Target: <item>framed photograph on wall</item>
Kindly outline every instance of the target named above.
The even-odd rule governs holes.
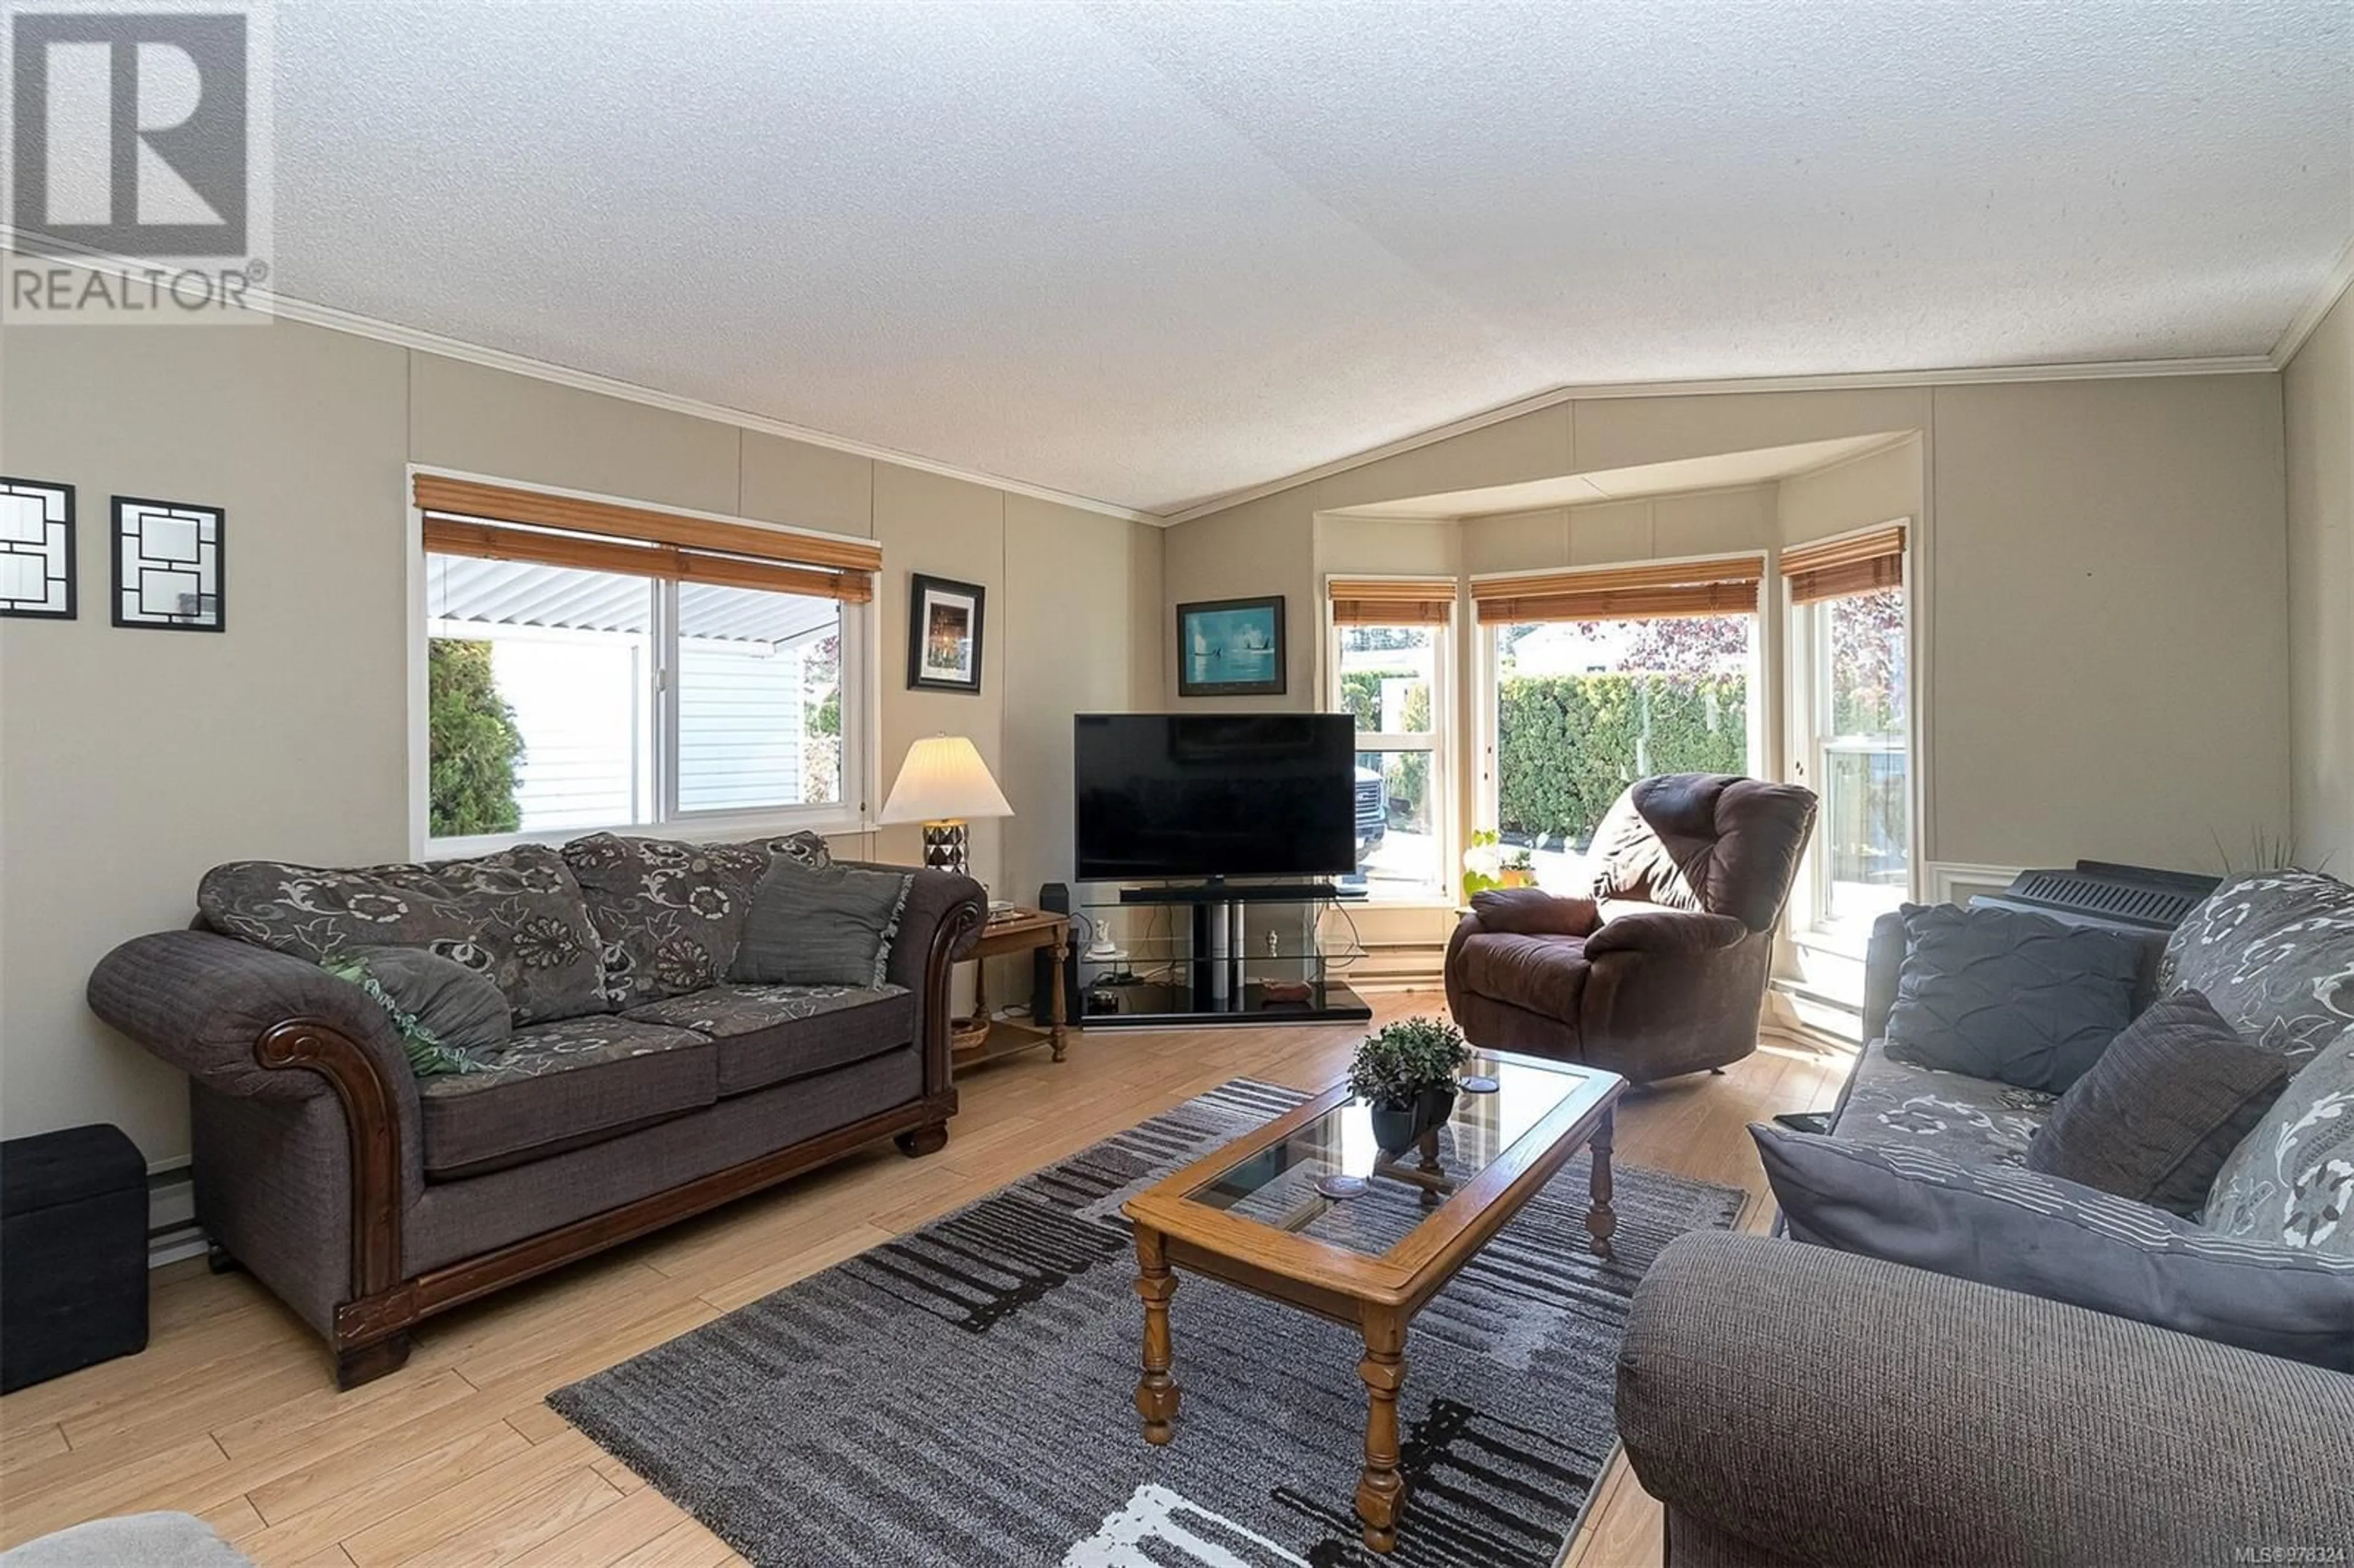
[[[1277,597],[1188,603],[1176,606],[1180,697],[1281,694],[1287,691],[1285,599]]]
[[[908,688],[978,694],[981,691],[985,588],[917,573],[911,574],[908,623]]]

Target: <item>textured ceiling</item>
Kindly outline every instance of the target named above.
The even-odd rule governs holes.
[[[1562,385],[2264,353],[2321,284],[2354,229],[2354,12],[2338,0],[2156,4],[1642,4],[1391,5],[396,5],[281,4],[277,15],[277,287],[292,296],[969,468],[1157,513],[1268,480]]]

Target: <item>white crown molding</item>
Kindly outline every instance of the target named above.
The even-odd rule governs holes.
[[[2354,239],[2349,239],[2317,291],[2291,321],[2267,356],[2274,369],[2285,369],[2323,320],[2354,282]]]
[[[1168,528],[1566,402],[1595,399],[1914,387],[1936,386],[2268,373],[2281,369],[2354,278],[2354,243],[2349,245],[2322,288],[2268,354],[2139,361],[2105,361],[1761,377],[1568,384],[1343,457],[1161,514],[1095,499],[799,425],[260,289],[249,291],[255,309],[264,313],[555,384],[928,472],[1126,521]],[[70,263],[126,277],[143,273],[148,263],[108,256],[77,255]],[[0,221],[0,251],[24,255],[14,226]]]
[[[578,389],[930,473],[1129,522],[1165,524],[1158,514],[776,419],[737,408],[669,393],[631,382],[476,344],[286,296],[270,295],[260,308],[277,316]]]
[[[662,391],[624,380],[467,342],[261,289],[251,289],[246,296],[258,313],[577,389],[931,473],[1130,522],[1166,525],[1158,514],[819,430],[725,406]],[[149,263],[93,255],[75,255],[69,263],[123,278],[143,275]],[[21,257],[14,227],[0,223],[0,249]]]
[[[2137,361],[2109,361],[1705,380],[1575,384],[1552,389],[1320,465],[1188,505],[1158,520],[1166,526],[1185,523],[1566,402],[1622,398],[1917,387],[1924,387],[2273,373],[2277,367],[2269,354]]]

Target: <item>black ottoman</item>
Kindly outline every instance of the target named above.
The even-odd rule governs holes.
[[[99,1125],[0,1141],[0,1392],[8,1392],[145,1348],[147,1337],[147,1198],[144,1162],[133,1142],[114,1126]]]

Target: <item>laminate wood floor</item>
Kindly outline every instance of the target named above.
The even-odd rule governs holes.
[[[972,1071],[946,1150],[920,1161],[875,1151],[426,1323],[407,1369],[345,1395],[334,1393],[323,1344],[249,1277],[212,1277],[198,1260],[155,1272],[149,1350],[0,1399],[0,1546],[102,1515],[169,1508],[197,1513],[266,1568],[345,1568],[488,1563],[688,1568],[739,1562],[731,1550],[542,1405],[543,1395],[761,1297],[1232,1077],[1245,1075],[1314,1090],[1337,1080],[1361,1032],[1347,1025],[1075,1035],[1064,1065],[1035,1052]],[[1618,1114],[1617,1158],[1756,1192],[1746,1224],[1763,1229],[1769,1213],[1745,1123],[1784,1110],[1829,1107],[1845,1070],[1845,1058],[1775,1040],[1720,1077],[1702,1075],[1630,1093]],[[1564,1562],[1571,1568],[1659,1563],[1660,1515],[1620,1459]],[[1380,1017],[1444,1011],[1434,993],[1377,996]]]

